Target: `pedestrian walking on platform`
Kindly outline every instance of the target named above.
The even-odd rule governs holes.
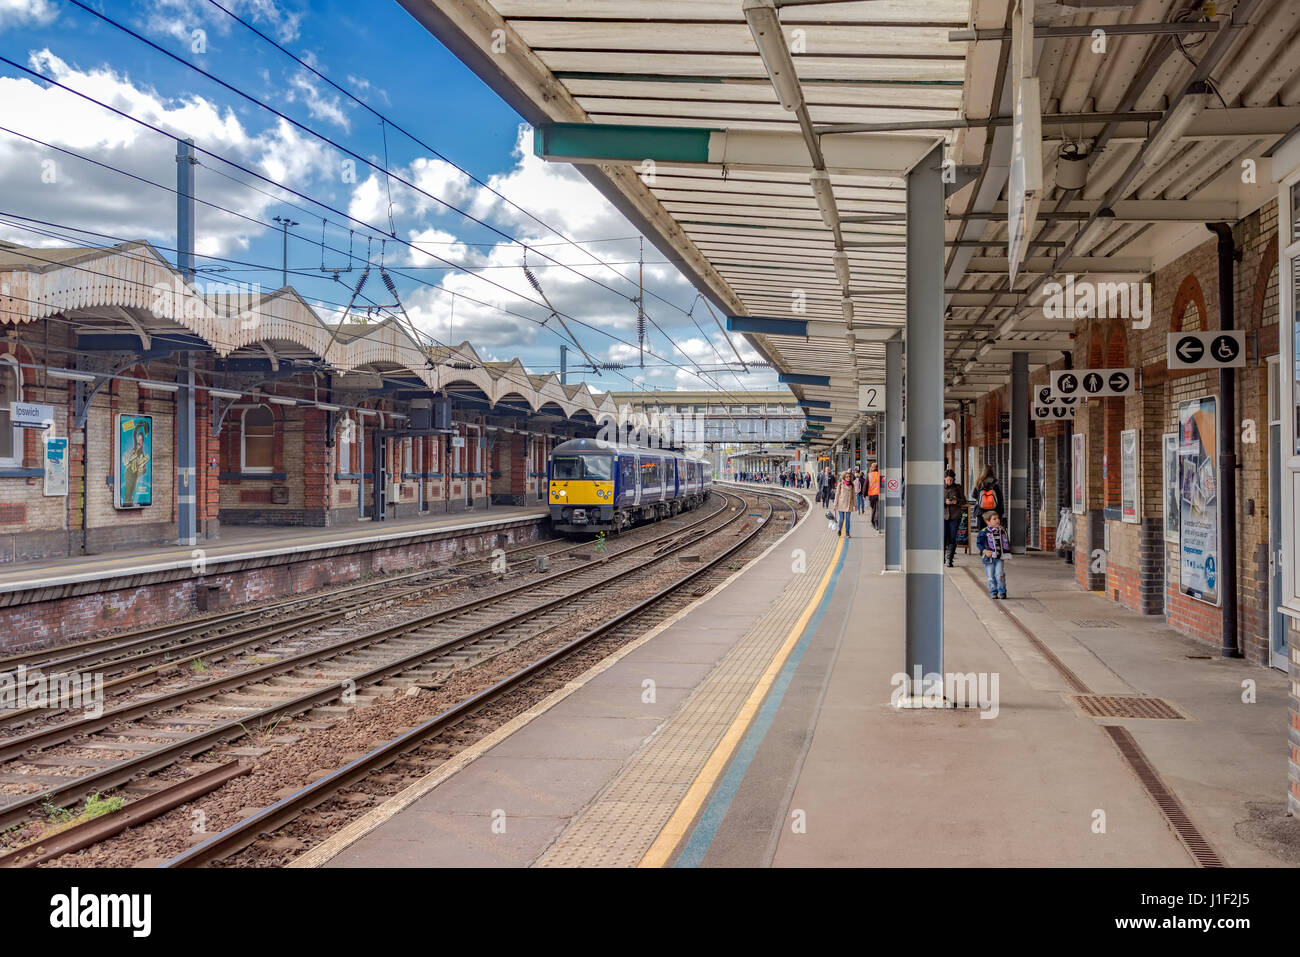
[[[839,533],[847,537],[851,537],[851,517],[854,506],[854,490],[853,477],[851,471],[845,470],[835,490],[834,507],[838,515]]]
[[[970,497],[972,503],[981,517],[990,511],[997,513],[1000,519],[1006,516],[1003,492],[991,466],[986,465],[977,478]]]
[[[1010,551],[1010,541],[1006,531],[1001,525],[1000,517],[997,512],[990,510],[984,514],[985,527],[978,533],[977,542],[986,575],[990,597],[994,599],[1007,599],[1004,562]]]
[[[865,514],[866,500],[866,491],[867,479],[860,467],[855,467],[853,471],[853,476],[856,510],[859,515]]]
[[[961,489],[955,484],[955,472],[949,468],[945,473],[943,490],[944,512],[944,530],[945,562],[948,567],[954,567],[954,560],[961,517],[965,504],[962,500]]]
[[[879,498],[880,475],[876,462],[871,462],[867,482],[867,495],[870,508],[872,528],[879,531],[880,527],[878,510]]]
[[[828,465],[823,469],[819,479],[819,495],[818,499],[819,503],[829,507],[831,503],[834,492],[835,478]]]

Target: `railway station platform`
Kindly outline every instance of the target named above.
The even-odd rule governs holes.
[[[205,611],[214,611],[388,572],[409,570],[447,559],[463,551],[531,541],[548,533],[549,515],[546,506],[496,506],[324,528],[237,526],[224,528],[222,540],[194,546],[163,545],[0,566],[0,653],[34,642],[76,638],[101,630],[157,623]]]
[[[903,577],[883,573],[883,537],[859,520],[849,540],[829,532],[820,510],[813,508],[795,529],[717,589],[296,860],[293,867],[448,866],[1190,866],[1282,866],[1300,863],[1300,820],[1284,817],[1288,758],[1275,732],[1287,713],[1286,676],[1245,662],[1218,658],[1153,617],[1134,614],[1074,585],[1067,569],[1050,556],[1018,556],[1007,566],[1011,600],[990,601],[977,558],[960,554],[944,582],[946,669],[975,676],[981,692],[970,707],[897,708],[892,703],[903,663]],[[1087,711],[1134,702],[1162,718],[1094,717]],[[1156,801],[1186,814],[1176,832]]]

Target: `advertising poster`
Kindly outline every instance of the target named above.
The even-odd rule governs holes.
[[[114,451],[115,473],[115,505],[119,508],[140,508],[152,505],[153,472],[152,443],[153,435],[152,416],[120,413],[116,417]]]
[[[1085,437],[1084,433],[1076,433],[1071,436],[1072,441],[1071,450],[1072,513],[1077,514],[1084,514],[1086,510]]]
[[[1217,432],[1217,400],[1212,396],[1180,403],[1178,444],[1180,530],[1180,584],[1182,592],[1198,600],[1217,605],[1220,600],[1218,581],[1219,500],[1217,494],[1216,452]]]
[[[1168,433],[1163,435],[1163,477],[1164,500],[1164,538],[1166,542],[1177,544],[1179,540],[1180,516],[1178,462],[1178,433]]]
[[[1123,430],[1120,434],[1121,500],[1121,521],[1128,523],[1140,523],[1138,434],[1138,430]]]
[[[44,443],[44,496],[56,497],[68,495],[68,464],[67,457],[68,441],[67,437],[47,437]]]

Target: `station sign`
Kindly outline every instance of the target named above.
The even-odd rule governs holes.
[[[1136,377],[1133,368],[1119,369],[1089,369],[1058,370],[1051,374],[1050,387],[1052,394],[1060,398],[1093,398],[1131,395],[1136,392]]]
[[[14,427],[45,429],[53,424],[55,417],[54,406],[14,401],[10,403],[10,415],[11,423]]]
[[[859,384],[859,412],[876,413],[885,412],[885,386],[883,382],[876,382]]]
[[[1172,332],[1167,334],[1167,366],[1171,369],[1221,368],[1246,366],[1245,332],[1241,330],[1217,330],[1200,332]]]
[[[1031,404],[1031,418],[1037,420],[1074,420],[1077,408],[1078,398],[1064,398],[1053,395],[1050,386],[1042,386],[1037,389]]]

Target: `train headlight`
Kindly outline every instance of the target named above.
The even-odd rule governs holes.
[[[561,497],[566,497],[566,490],[562,489],[561,489],[557,491],[557,495]]]

